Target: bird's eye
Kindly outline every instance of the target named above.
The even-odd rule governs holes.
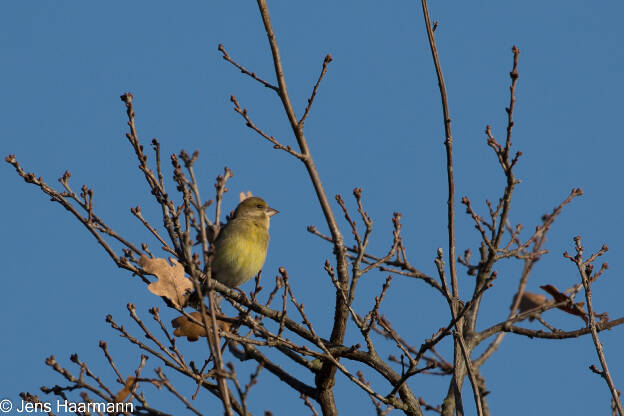
[[[258,209],[263,209],[263,206],[259,204],[256,206]]]

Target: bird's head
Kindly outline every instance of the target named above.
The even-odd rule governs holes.
[[[249,197],[242,201],[237,207],[234,213],[234,219],[246,219],[260,221],[268,228],[270,217],[278,213],[278,211],[268,206],[268,205],[262,198],[256,197]]]

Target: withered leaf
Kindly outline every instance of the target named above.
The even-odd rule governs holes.
[[[581,317],[585,323],[588,323],[587,313],[583,310],[584,301],[578,303],[571,303],[560,306],[558,306],[558,310],[559,309],[573,315]],[[551,295],[557,303],[565,301],[571,301],[571,299],[565,294],[558,291],[554,286],[549,284],[550,285],[544,285],[539,287]]]
[[[528,292],[523,292],[522,296],[519,303],[518,310],[519,314],[541,306],[549,302],[548,301],[545,295]],[[530,321],[534,320],[537,314],[536,312],[535,316],[528,317]],[[512,307],[516,299],[517,293],[512,302]]]
[[[152,258],[142,255],[139,260],[139,264],[145,271],[158,277],[158,280],[149,284],[148,289],[155,295],[167,297],[175,306],[182,307],[187,303],[188,297],[193,288],[193,284],[189,278],[185,278],[184,267],[178,263],[175,259],[169,259],[174,265],[170,265],[166,259],[160,258]]]
[[[132,389],[136,383],[135,381],[135,377],[129,376],[126,381],[123,388],[116,394],[114,398],[114,402],[119,403],[123,403],[127,397],[131,394]]]
[[[206,331],[203,325],[196,323],[183,315],[172,320],[172,326],[175,328],[174,333],[175,336],[180,337],[186,336],[188,341],[193,342],[197,341],[201,337],[206,337],[207,335]],[[230,330],[230,324],[217,318],[217,324],[221,330]],[[189,314],[192,317],[198,322],[202,322],[201,312],[195,311]],[[210,316],[208,314],[207,316],[209,328],[211,324]]]

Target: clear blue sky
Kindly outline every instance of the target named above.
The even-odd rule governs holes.
[[[216,46],[221,42],[242,65],[273,81],[270,54],[255,2],[108,2],[106,6],[74,1],[35,2],[5,1],[0,19],[0,41],[3,55],[0,112],[1,156],[14,153],[27,171],[34,171],[52,185],[69,168],[75,189],[86,183],[95,190],[95,212],[135,242],[148,241],[154,250],[158,247],[128,210],[138,204],[158,219],[125,136],[127,122],[119,95],[129,90],[134,94],[139,134],[144,144],[158,136],[165,155],[184,149],[202,151],[197,169],[205,198],[212,194],[214,178],[227,164],[235,173],[224,206],[234,208],[240,190],[250,190],[281,211],[272,224],[272,240],[264,274],[268,281],[281,265],[289,269],[293,288],[322,334],[328,334],[327,317],[331,315],[332,287],[322,268],[329,247],[304,231],[308,224],[327,229],[302,165],[269,145],[246,128],[228,100],[234,93],[256,123],[285,144],[295,145],[276,96],[244,76],[222,60]],[[513,43],[521,49],[513,146],[524,153],[516,173],[523,183],[517,188],[510,221],[525,224],[526,234],[577,185],[586,192],[558,218],[545,246],[552,252],[536,265],[527,290],[539,292],[539,285],[550,283],[562,289],[580,281],[572,264],[560,255],[572,247],[572,236],[581,234],[588,252],[608,243],[609,271],[593,286],[596,309],[616,318],[624,314],[621,300],[624,245],[621,190],[623,142],[621,126],[623,48],[622,3],[617,1],[499,2],[430,2],[448,88],[455,141],[457,196],[467,195],[485,216],[484,199],[498,200],[504,184],[495,159],[484,138],[484,126],[490,123],[497,138],[503,139]],[[380,253],[389,247],[392,211],[404,214],[404,234],[412,264],[433,275],[436,248],[446,247],[444,155],[440,100],[418,2],[271,2],[270,7],[292,99],[300,115],[327,53],[334,57],[306,125],[309,143],[329,195],[343,194],[352,208],[351,189],[363,186],[366,207],[376,224],[371,251]],[[139,280],[116,268],[83,227],[5,165],[0,176],[4,192],[2,207],[2,340],[0,396],[17,401],[19,391],[38,392],[39,386],[67,383],[42,363],[52,353],[63,366],[74,369],[68,355],[75,352],[111,385],[115,379],[97,345],[105,339],[126,376],[139,362],[137,351],[117,336],[103,320],[108,312],[138,335],[126,312],[125,303],[133,302],[147,322],[149,306],[160,306],[166,319],[174,316]],[[590,337],[565,341],[535,341],[508,335],[498,353],[483,367],[492,414],[607,414],[610,395],[603,381],[586,368],[598,363]],[[445,301],[424,284],[395,277],[382,310],[409,341],[418,345],[449,320]],[[295,393],[266,372],[249,397],[253,411],[272,410],[276,415],[309,413]],[[479,329],[506,317],[521,265],[511,261],[499,268],[499,278],[484,302]],[[624,390],[624,327],[600,334],[617,387]],[[338,376],[337,401],[344,414],[373,414],[368,397]],[[441,403],[448,380],[419,377],[411,383],[414,392],[433,404]],[[478,235],[459,206],[457,252],[478,247]],[[386,276],[377,272],[363,279],[358,310],[365,314]],[[184,411],[171,395],[162,391],[152,394],[154,406],[180,415]],[[579,329],[582,320],[553,310],[544,316],[562,329]],[[197,404],[207,414],[220,414],[217,402],[210,397]],[[205,343],[188,346],[187,356],[205,357]],[[471,278],[460,269],[464,299],[472,291]],[[356,331],[349,332],[348,342],[362,342]],[[383,392],[389,388],[375,377],[370,378]],[[379,339],[388,355],[392,346]],[[252,367],[240,363],[239,374]],[[450,358],[448,344],[440,349]],[[195,389],[186,384],[186,396]]]

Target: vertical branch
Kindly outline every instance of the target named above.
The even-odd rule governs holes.
[[[336,221],[328,199],[323,188],[322,183],[309,149],[303,130],[303,124],[298,121],[291,103],[286,84],[281,61],[280,53],[272,26],[268,9],[265,0],[257,0],[259,8],[271,48],[276,76],[278,83],[278,93],[292,129],[301,151],[302,155],[301,159],[305,165],[311,179],[332,236],[334,242],[344,253],[344,242]]]
[[[507,179],[507,184],[503,198],[503,206],[495,239],[493,245],[497,248],[499,247],[504,233],[509,213],[512,195],[515,185],[520,182],[514,178],[513,168],[522,152],[517,152],[513,159],[509,157],[511,145],[511,137],[514,124],[513,118],[513,114],[516,101],[515,91],[519,74],[517,68],[520,51],[515,45],[512,47],[513,59],[513,67],[511,72],[509,73],[511,81],[510,92],[510,103],[506,110],[508,117],[505,146],[502,150],[492,135],[490,127],[486,126],[486,133],[488,137],[488,145],[493,148],[496,152]]]
[[[206,312],[203,300],[202,299],[201,305],[202,322],[207,331],[208,335],[212,332],[212,337],[208,337],[208,343],[215,361],[215,366],[218,372],[217,379],[222,402],[223,402],[225,414],[228,416],[233,416],[230,400],[229,393],[225,379],[223,375],[223,362],[220,345],[220,339],[218,333],[218,327],[216,321],[216,316],[215,297],[214,290],[210,289],[209,292],[210,318],[212,331],[208,331],[209,326],[208,325]],[[196,279],[193,279],[196,290],[201,290],[201,286]],[[203,299],[203,294],[201,298]]]
[[[607,365],[602,345],[598,337],[598,333],[596,325],[591,293],[591,283],[589,275],[592,269],[591,264],[595,258],[605,253],[609,248],[605,245],[595,254],[590,257],[587,261],[583,261],[582,256],[584,248],[581,245],[581,237],[577,235],[574,239],[576,247],[577,255],[573,258],[565,253],[564,256],[572,260],[576,265],[581,276],[586,298],[589,317],[588,324],[600,363],[603,370],[598,372],[605,380],[612,394],[613,402],[620,416],[624,416],[624,411],[612,378]],[[592,366],[591,369],[596,373],[596,368]]]
[[[443,111],[443,116],[447,162],[448,198],[447,204],[448,210],[448,225],[449,265],[451,278],[452,300],[450,304],[452,315],[457,317],[459,292],[456,265],[455,245],[454,208],[454,185],[453,162],[451,121],[447,93],[434,35],[434,29],[431,25],[427,2],[426,0],[421,1],[429,43],[437,76]],[[472,365],[470,355],[472,348],[466,348],[463,331],[463,318],[456,322],[456,334],[454,359],[453,386],[449,392],[449,399],[452,391],[455,398],[459,398],[463,379],[467,370],[471,382],[478,414],[482,415],[481,399],[479,393],[479,388],[471,371]],[[458,404],[456,400],[450,407],[446,406],[446,413]],[[465,361],[465,369],[458,367],[461,361]]]
[[[199,155],[199,151],[197,149],[190,158],[184,150],[179,154],[183,159],[190,176],[190,182],[188,185],[193,194],[194,200],[192,197],[191,202],[197,212],[200,221],[199,234],[202,247],[204,266],[203,272],[207,274],[209,266],[209,254],[210,242],[208,238],[207,230],[208,226],[212,227],[212,223],[207,218],[205,211],[206,205],[203,204],[201,198],[197,181],[194,170],[194,163]]]
[[[514,107],[516,102],[515,91],[516,83],[519,77],[519,74],[517,69],[518,65],[518,60],[520,51],[515,45],[511,48],[514,56],[512,70],[510,73],[510,77],[512,81],[510,88],[510,104],[506,111],[508,115],[506,142],[505,148],[507,153],[505,155],[507,159],[509,155],[508,153],[511,146],[511,141],[512,131],[514,124],[513,117]]]
[[[207,342],[213,358],[220,397],[224,407],[224,413],[228,416],[233,416],[229,392],[224,375],[224,368],[220,345],[219,329],[216,320],[216,311],[214,290],[210,287],[208,291],[210,314],[209,318],[203,301],[204,297],[200,281],[200,273],[192,263],[192,243],[190,239],[190,227],[187,219],[187,229],[184,234],[185,238],[182,246],[188,257],[188,265],[191,270],[193,287],[200,299],[200,308],[202,322],[207,334]],[[212,225],[206,222],[205,207],[202,203],[193,167],[194,163],[199,155],[198,150],[191,157],[183,150],[180,154],[191,177],[190,182],[184,178],[180,166],[172,155],[177,172],[175,176],[183,193],[186,206],[185,212],[190,209],[191,204],[196,208],[200,221],[200,238],[202,245],[202,251],[204,263],[204,273],[208,273],[210,268],[209,253],[210,242],[207,235],[206,228]],[[223,191],[228,172],[227,168],[222,183],[218,180],[217,197],[221,197]],[[184,215],[189,219],[190,213]],[[220,207],[220,199],[216,205]]]
[[[587,306],[590,317],[589,320],[589,325],[593,341],[603,370],[600,374],[605,380],[609,388],[613,398],[614,403],[620,416],[624,416],[624,411],[612,378],[607,365],[602,345],[598,337],[592,302],[590,285],[587,274],[579,267],[581,274],[587,302]]]
[[[298,143],[301,154],[300,159],[304,164],[311,180],[331,234],[337,263],[338,279],[341,287],[347,287],[349,283],[349,274],[347,266],[346,250],[343,237],[340,231],[322,184],[321,180],[308,146],[303,130],[304,117],[298,121],[288,94],[279,50],[271,22],[266,0],[257,0],[258,5],[272,53],[275,73],[278,83],[278,93],[295,137]],[[324,415],[337,414],[337,410],[332,391],[335,375],[337,368],[335,364],[326,359],[316,379],[316,383],[319,390],[319,401]],[[349,313],[347,303],[338,289],[336,295],[334,321],[330,341],[335,344],[343,343]],[[326,58],[327,64],[330,61]]]
[[[449,247],[449,264],[451,277],[452,293],[454,297],[458,297],[458,286],[456,266],[455,245],[454,212],[454,185],[453,162],[452,146],[453,142],[451,127],[451,122],[446,89],[436,44],[434,37],[434,30],[431,24],[426,0],[421,0],[428,37],[437,76],[442,103],[445,134],[445,141],[447,161],[448,197],[448,225]]]

